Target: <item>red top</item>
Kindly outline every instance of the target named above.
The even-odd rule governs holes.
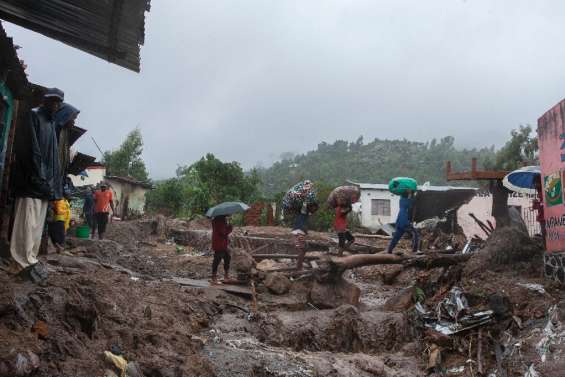
[[[228,247],[229,241],[228,235],[232,232],[233,227],[227,223],[225,216],[217,216],[212,221],[212,249],[215,251],[226,251]]]
[[[95,212],[98,213],[104,212],[108,213],[110,210],[110,201],[114,200],[113,199],[113,196],[111,191],[110,190],[102,191],[100,190],[95,192],[94,196],[95,206]]]
[[[338,206],[336,209],[334,227],[335,230],[339,232],[344,231],[347,229],[347,212],[343,212],[341,207]]]

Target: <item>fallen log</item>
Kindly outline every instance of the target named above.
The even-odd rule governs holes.
[[[255,259],[257,260],[272,259],[274,260],[279,259],[297,259],[299,255],[295,254],[252,254],[251,256]],[[317,256],[309,256],[307,255],[303,258],[306,260],[311,260],[318,259],[321,257]]]
[[[471,258],[472,254],[456,254],[428,253],[430,254],[418,256],[406,256],[391,254],[362,254],[343,257],[321,256],[317,262],[319,266],[318,273],[321,278],[334,281],[341,278],[342,274],[349,269],[373,265],[394,264],[403,265],[403,268],[413,267],[418,268],[427,269],[450,266],[465,262]]]
[[[393,237],[389,236],[387,236],[375,234],[364,234],[356,233],[352,235],[356,238],[365,238],[374,239],[389,240]]]

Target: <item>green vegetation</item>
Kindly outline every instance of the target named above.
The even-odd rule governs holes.
[[[403,140],[384,140],[376,139],[366,145],[361,136],[355,143],[339,140],[332,144],[320,143],[317,149],[301,155],[294,156],[287,154],[288,158],[275,163],[272,167],[258,170],[262,183],[262,194],[267,197],[272,197],[277,193],[285,191],[300,180],[309,179],[315,182],[323,182],[333,187],[344,184],[348,180],[373,183],[387,183],[392,178],[398,176],[410,176],[421,182],[430,181],[433,185],[446,184],[445,169],[445,161],[450,160],[453,168],[458,170],[468,168],[473,157],[478,157],[480,166],[495,158],[494,147],[477,149],[461,149],[454,147],[454,137],[445,137],[438,141],[434,139],[426,143]]]
[[[472,157],[477,157],[479,166],[489,169],[513,169],[522,165],[524,161],[535,163],[537,148],[537,140],[531,136],[531,126],[521,127],[511,132],[511,138],[500,150],[495,151],[494,147],[477,149],[455,148],[453,136],[423,143],[404,140],[384,140],[376,139],[365,145],[361,136],[355,143],[339,140],[332,144],[320,143],[317,149],[301,155],[283,154],[281,160],[269,168],[255,169],[246,174],[237,162],[222,162],[210,153],[194,164],[178,168],[176,177],[156,183],[156,188],[147,195],[147,207],[151,211],[186,217],[204,213],[210,207],[223,201],[240,200],[250,204],[259,199],[281,203],[284,193],[294,184],[306,178],[314,181],[321,209],[310,218],[310,228],[314,230],[327,230],[331,228],[335,212],[325,205],[328,196],[332,189],[350,180],[358,182],[385,183],[395,176],[410,176],[422,183],[428,181],[435,185],[447,184],[445,174],[445,162],[450,160],[454,170],[469,169]],[[127,161],[136,160],[141,152],[141,136],[136,129],[117,152],[112,152]],[[119,151],[133,149],[140,153],[127,153]],[[118,153],[135,157],[129,159],[122,157]],[[280,205],[274,218],[280,218]],[[136,144],[128,139],[139,140]],[[138,145],[137,150],[130,145]]]
[[[155,189],[147,194],[147,206],[150,211],[158,211],[173,215],[189,217],[196,214],[202,214],[212,206],[225,201],[242,201],[250,203],[258,198],[259,179],[255,170],[246,176],[238,162],[222,162],[212,154],[208,154],[192,165],[178,168],[176,177],[161,182],[156,185]]]
[[[108,175],[112,175],[126,177],[132,177],[142,182],[149,182],[149,176],[144,162],[141,157],[143,149],[143,142],[140,130],[137,128],[129,133],[119,149],[112,151],[106,151],[103,156],[102,162],[106,167]]]
[[[532,128],[529,126],[521,126],[517,129],[511,131],[511,138],[501,149],[497,151],[495,157],[484,162],[487,169],[500,170],[514,170],[524,165],[534,165],[538,164],[537,158],[538,146],[538,140],[536,136],[532,136]]]

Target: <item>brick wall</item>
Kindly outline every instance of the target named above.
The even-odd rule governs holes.
[[[273,209],[271,204],[266,202],[257,202],[252,204],[250,209],[245,213],[244,219],[245,225],[255,226],[268,225],[274,225],[274,216]],[[266,210],[267,217],[266,220],[266,224],[261,224],[261,216],[264,210]]]

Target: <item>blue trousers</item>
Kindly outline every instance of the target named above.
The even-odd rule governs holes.
[[[419,241],[419,235],[417,231],[410,223],[406,225],[397,227],[389,245],[388,249],[388,253],[392,253],[392,252],[402,237],[406,232],[410,232],[412,235],[412,251],[414,252],[418,251]]]

